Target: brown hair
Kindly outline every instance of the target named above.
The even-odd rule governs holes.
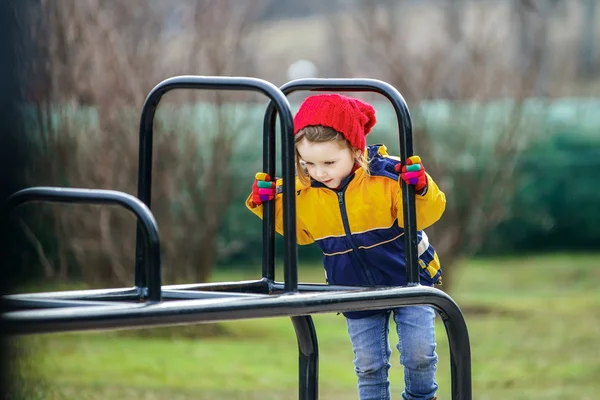
[[[299,131],[296,135],[295,142],[295,146],[304,139],[311,143],[316,143],[337,142],[341,145],[344,145],[352,151],[356,151],[358,149],[352,147],[342,134],[332,128],[319,125],[315,126],[308,126]],[[300,161],[300,156],[296,148],[295,162],[297,175],[301,183],[306,186],[310,186],[310,177],[306,169],[302,165]],[[355,161],[361,167],[362,167],[368,175],[369,171],[368,161],[365,157],[364,152],[361,151]]]

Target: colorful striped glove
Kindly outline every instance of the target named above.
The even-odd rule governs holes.
[[[254,183],[252,187],[252,201],[257,205],[259,205],[266,201],[273,200],[275,196],[276,192],[276,182],[271,182],[271,179],[269,175],[261,172],[256,174]]]
[[[424,167],[419,156],[413,156],[409,157],[405,164],[397,164],[395,168],[397,172],[401,172],[401,177],[408,185],[413,185],[416,193],[422,195],[426,192],[427,184],[427,178]]]

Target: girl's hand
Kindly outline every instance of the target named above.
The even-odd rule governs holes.
[[[268,174],[260,172],[256,174],[254,182],[252,188],[252,201],[257,205],[259,205],[266,201],[273,200],[275,196],[276,192],[276,182],[271,182],[271,178]]]
[[[401,172],[401,177],[408,185],[413,185],[417,194],[423,194],[427,186],[427,176],[423,165],[419,156],[413,156],[409,157],[405,164],[400,163],[395,167],[397,172]]]

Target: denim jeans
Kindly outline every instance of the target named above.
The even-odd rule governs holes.
[[[358,319],[347,319],[348,332],[353,346],[355,371],[358,378],[358,388],[360,400],[390,400],[390,385],[388,377],[388,372],[390,365],[391,348],[388,340],[390,315],[393,313],[399,340],[397,346],[400,356],[400,362],[404,367],[405,388],[401,399],[408,400],[429,400],[434,397],[438,387],[436,380],[436,369],[437,359],[434,327],[435,311],[430,306],[409,306],[395,309],[369,317]]]

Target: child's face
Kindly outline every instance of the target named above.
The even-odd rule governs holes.
[[[296,146],[301,159],[304,163],[311,178],[324,184],[330,188],[336,188],[340,185],[342,180],[350,174],[354,166],[358,150],[353,151],[342,142],[335,141],[331,142],[317,143],[310,142],[306,140],[301,140]]]

